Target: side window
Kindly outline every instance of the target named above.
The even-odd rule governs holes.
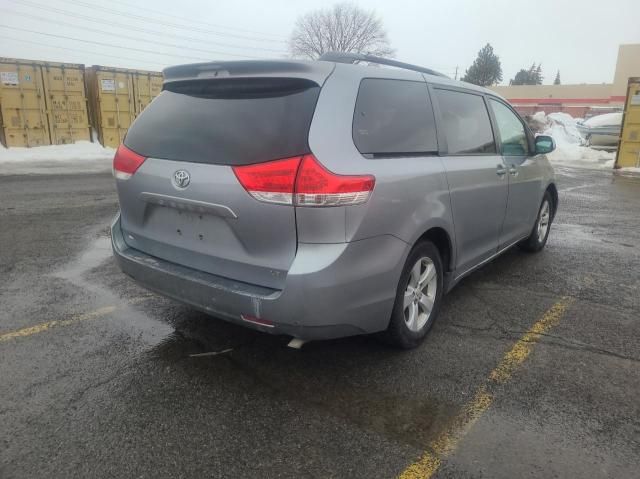
[[[396,156],[426,153],[436,153],[438,150],[433,110],[430,102],[426,83],[411,81],[379,79],[363,79],[360,85],[355,107],[352,130],[353,142],[362,154],[376,156]]]
[[[501,138],[502,154],[506,156],[521,156],[528,155],[529,151],[527,136],[523,125],[519,118],[506,106],[498,101],[491,99],[490,101],[495,117],[499,133]]]
[[[449,154],[454,155],[477,154],[491,154],[497,152],[488,112],[482,97],[478,95],[448,90],[435,89],[442,115],[443,127],[447,141]]]

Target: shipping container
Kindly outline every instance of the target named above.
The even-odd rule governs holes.
[[[640,77],[629,78],[622,126],[621,137],[615,164],[615,168],[633,167],[640,168]]]
[[[6,58],[0,58],[0,140],[6,147],[28,147],[50,145],[49,123],[47,115],[46,96],[41,67],[43,62]]]
[[[46,62],[41,65],[43,82],[46,94],[45,96],[51,144],[66,144],[78,141],[90,141],[90,133],[84,77],[84,65]]]
[[[136,117],[140,114],[145,107],[161,92],[163,80],[162,73],[149,71],[135,70],[137,71],[132,71],[134,91],[134,96],[136,101],[135,106],[135,113]]]
[[[133,93],[133,81],[129,70],[123,69],[99,66],[93,66],[86,69],[85,79],[87,86],[91,116],[91,124],[96,129],[100,143],[104,146],[115,148],[121,143],[128,128],[135,117],[135,103]]]
[[[86,69],[85,79],[89,95],[89,107],[91,115],[91,123],[98,133],[98,139],[103,146],[116,147],[122,142],[129,127],[137,115],[160,93],[162,86],[162,74],[158,72],[107,67],[103,66],[93,66]]]

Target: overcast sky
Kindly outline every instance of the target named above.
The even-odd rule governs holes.
[[[297,17],[305,12],[331,4],[325,0],[155,0],[138,1],[114,0],[0,0],[0,56],[148,69],[160,69],[167,65],[212,59],[240,59],[244,57],[272,57],[286,54],[286,40]],[[411,0],[361,0],[354,2],[367,9],[373,9],[382,18],[398,59],[437,69],[453,77],[457,65],[462,73],[472,62],[480,48],[489,41],[501,59],[505,84],[522,68],[541,62],[546,83],[551,83],[559,68],[563,83],[593,83],[612,82],[618,45],[624,43],[640,43],[638,0]]]

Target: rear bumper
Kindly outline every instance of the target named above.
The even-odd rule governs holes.
[[[410,248],[406,243],[390,235],[386,235],[349,243],[325,244],[299,244],[297,253],[282,290],[276,290],[241,282],[199,271],[156,258],[129,247],[125,242],[118,215],[112,224],[111,235],[114,255],[122,271],[146,288],[194,307],[217,317],[264,332],[289,335],[306,340],[326,339],[380,331],[386,328],[389,320],[402,267]],[[274,323],[273,327],[260,325],[243,320],[241,315],[257,317]]]

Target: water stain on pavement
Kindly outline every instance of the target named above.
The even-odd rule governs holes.
[[[163,364],[175,374],[199,378],[199,384],[214,391],[224,384],[240,388],[242,384],[251,384],[251,392],[278,402],[294,402],[304,408],[315,409],[319,415],[329,415],[396,442],[420,448],[438,435],[456,415],[460,405],[438,399],[436,395],[410,396],[390,393],[388,389],[378,390],[373,382],[366,384],[352,382],[347,378],[334,377],[333,370],[324,368],[321,360],[314,360],[304,356],[322,356],[328,348],[335,354],[341,354],[332,347],[339,343],[348,349],[362,350],[362,339],[347,339],[334,342],[323,342],[308,350],[296,351],[285,349],[283,338],[261,335],[252,331],[239,342],[233,333],[241,328],[232,325],[229,331],[216,320],[203,318],[199,322],[196,318],[187,328],[181,327],[148,352],[148,356]],[[211,357],[193,358],[190,354],[232,348],[233,351]],[[363,354],[385,355],[386,351],[377,344],[364,347]],[[194,334],[191,328],[202,329],[201,322],[208,324],[218,334]],[[269,349],[270,361],[256,360],[256,355],[261,357],[265,349]],[[367,361],[363,359],[360,373],[366,375]]]
[[[80,254],[77,258],[73,260],[51,276],[53,276],[67,281],[87,292],[91,297],[91,302],[96,308],[113,305],[118,306],[118,313],[111,316],[108,320],[138,339],[150,345],[156,345],[173,332],[173,328],[165,322],[151,317],[131,305],[104,286],[91,280],[91,272],[111,259],[112,251],[110,237],[99,233]]]

